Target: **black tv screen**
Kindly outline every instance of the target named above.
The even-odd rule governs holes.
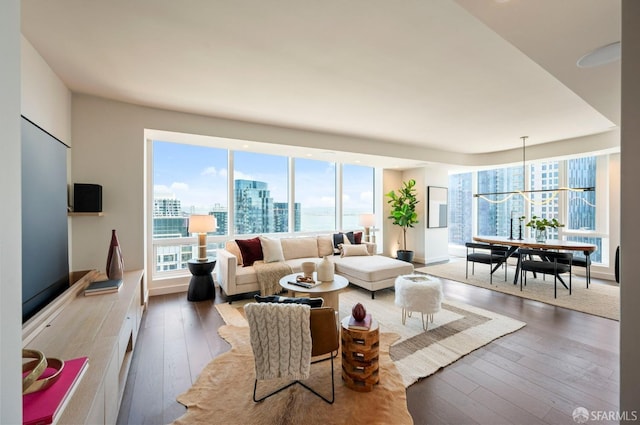
[[[35,314],[69,287],[68,229],[67,218],[67,146],[56,138],[22,116],[21,138],[22,186],[22,319],[23,323]]]

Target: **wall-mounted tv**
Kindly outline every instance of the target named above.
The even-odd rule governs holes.
[[[68,226],[67,213],[67,152],[68,146],[26,118],[22,117],[21,135],[22,195],[22,321],[25,322],[69,287]]]

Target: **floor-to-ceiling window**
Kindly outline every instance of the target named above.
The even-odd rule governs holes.
[[[373,212],[374,169],[370,167],[259,153],[242,150],[238,151],[183,143],[150,141],[153,196],[152,229],[153,271],[156,278],[186,271],[188,262],[196,252],[195,235],[188,234],[188,222],[190,214],[208,214],[216,217],[217,229],[209,234],[207,241],[207,256],[215,260],[217,250],[230,238],[261,234],[290,234],[298,232],[329,232],[339,229],[358,229],[358,215]],[[336,184],[337,174],[342,176],[341,184]]]
[[[471,241],[473,232],[472,223],[472,209],[473,196],[472,181],[473,173],[469,173],[451,174],[449,181],[449,221],[448,225],[449,237],[449,243],[459,245],[463,245],[467,242]]]
[[[299,158],[295,158],[295,202],[300,204],[301,214],[301,221],[300,230],[304,232],[317,231],[330,231],[336,228],[336,163]]]
[[[288,223],[289,211],[287,199],[288,193],[288,157],[240,151],[234,153],[234,210],[235,234],[283,233],[289,231]]]
[[[193,257],[195,245],[188,240],[188,219],[191,214],[208,214],[216,216],[217,228],[211,235],[227,233],[227,172],[228,150],[158,141],[153,141],[153,210],[152,214],[155,266],[154,272],[167,272],[187,269],[187,262]],[[217,246],[211,243],[207,248],[207,253],[213,255]]]
[[[345,164],[342,168],[342,229],[347,230],[357,229],[361,227],[359,219],[362,214],[370,214],[374,212],[374,168],[356,165]]]
[[[535,216],[550,219],[555,218],[565,226],[550,231],[549,237],[595,244],[598,248],[591,258],[596,263],[606,262],[608,257],[608,228],[607,211],[608,188],[604,177],[608,172],[608,155],[554,161],[532,161],[525,167],[520,166],[499,168],[468,173],[449,175],[449,201],[451,207],[449,213],[449,244],[462,245],[473,238],[467,223],[476,222],[475,234],[494,236],[519,236],[520,225]],[[563,188],[595,188],[587,191],[556,191],[552,189]],[[474,176],[477,180],[476,193],[485,195],[472,198],[471,192]],[[529,229],[523,227],[523,237],[530,237]],[[504,193],[527,190],[524,195]],[[521,223],[518,219],[521,215],[527,218]]]

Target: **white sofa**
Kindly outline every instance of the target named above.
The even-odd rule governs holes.
[[[319,262],[323,256],[328,255],[330,260],[335,263],[335,273],[348,279],[351,283],[371,291],[373,300],[376,290],[393,287],[397,276],[413,273],[413,264],[380,255],[375,255],[376,245],[372,243],[363,243],[369,255],[346,256],[334,255],[332,235],[318,235],[320,236],[285,238],[279,239],[283,251],[284,262],[290,266],[294,273],[300,273],[302,262],[311,261]],[[217,254],[216,275],[218,283],[226,296],[242,294],[259,291],[260,289],[255,270],[253,266],[242,266],[241,253],[235,241],[228,241],[224,249],[218,249]]]

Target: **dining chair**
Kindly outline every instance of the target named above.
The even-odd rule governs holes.
[[[526,280],[527,272],[541,273],[545,275],[549,274],[554,276],[554,298],[557,298],[557,282],[559,279],[563,286],[569,290],[571,296],[571,274],[573,258],[573,254],[571,253],[550,251],[537,249],[530,249],[520,248],[520,256],[520,289],[523,290],[523,282],[526,287]],[[569,287],[565,284],[560,275],[565,273],[569,273]]]
[[[509,247],[504,246],[473,242],[466,242],[466,277],[468,280],[468,266],[470,261],[472,264],[472,274],[475,274],[475,263],[489,264],[490,270],[490,284],[492,284],[492,277],[494,272],[502,265],[504,265],[505,271],[505,282],[507,279],[507,263]]]

